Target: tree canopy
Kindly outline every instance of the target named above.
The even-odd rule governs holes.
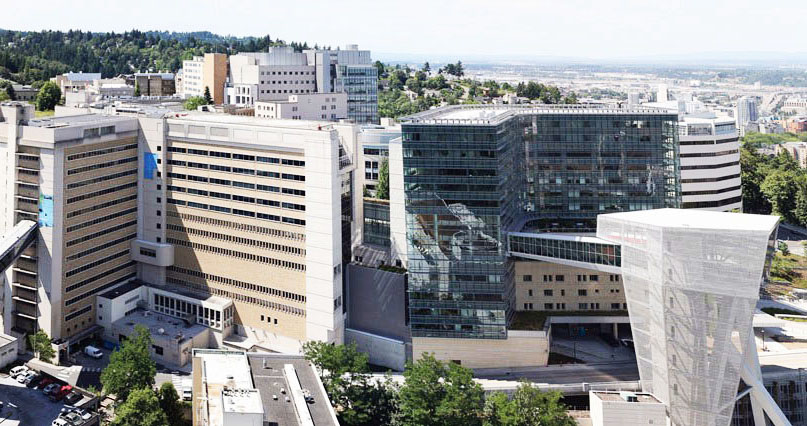
[[[115,418],[111,423],[112,426],[164,426],[169,425],[168,417],[165,412],[161,409],[159,400],[156,394],[149,388],[139,388],[131,391],[127,399],[116,408],[115,413]]]
[[[50,337],[43,330],[39,330],[34,334],[28,335],[28,342],[31,349],[40,360],[50,363],[55,353],[55,352],[52,346]]]
[[[178,394],[173,384],[169,381],[162,384],[157,393],[157,397],[159,402],[159,406],[166,416],[168,420],[167,426],[184,426],[183,412],[182,401],[179,400]]]
[[[119,349],[110,354],[110,361],[108,365],[102,372],[100,379],[105,393],[117,395],[118,400],[126,400],[129,393],[134,389],[151,388],[154,384],[154,377],[156,373],[156,365],[150,357],[150,351],[152,340],[148,329],[140,325],[136,325],[133,335],[124,341]]]
[[[378,183],[376,187],[376,198],[385,200],[389,200],[389,163],[388,158],[384,157],[381,161],[379,168]]]
[[[56,83],[48,81],[40,88],[35,100],[35,105],[37,110],[42,111],[53,110],[57,104],[61,101],[62,94],[60,88]]]
[[[183,105],[186,110],[195,111],[200,107],[198,106],[207,105],[205,98],[201,96],[194,96],[189,98],[185,101]]]
[[[574,426],[578,423],[566,413],[566,408],[560,401],[562,394],[558,392],[542,392],[527,382],[522,382],[516,390],[512,398],[508,398],[506,394],[498,392],[488,397],[485,403],[484,414],[484,426],[529,426],[536,425],[559,426]]]

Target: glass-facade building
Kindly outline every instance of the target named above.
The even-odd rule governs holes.
[[[378,78],[377,69],[372,65],[336,65],[336,80],[335,85],[336,91],[347,93],[347,112],[348,118],[353,120],[357,123],[379,123],[378,110],[378,98],[377,94],[378,86]]]
[[[402,122],[403,165],[409,281],[408,294],[412,337],[506,338],[508,320],[514,309],[513,265],[508,256],[507,233],[519,231],[594,232],[597,216],[602,213],[680,206],[680,192],[676,114],[653,109],[622,109],[583,105],[553,106],[483,106],[444,107],[405,118]]]

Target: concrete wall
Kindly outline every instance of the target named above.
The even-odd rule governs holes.
[[[16,338],[0,333],[0,368],[2,368],[9,364],[13,362],[17,359],[18,351],[18,341]]]
[[[405,321],[406,309],[405,275],[352,264],[347,266],[348,280],[346,300],[348,311],[347,327],[357,330],[402,341],[408,341],[410,334]]]
[[[407,360],[406,351],[406,344],[402,341],[391,339],[377,335],[347,328],[345,332],[345,344],[355,343],[359,351],[368,354],[370,363],[392,369],[398,371],[403,371]]]
[[[514,331],[510,330],[507,339],[466,339],[414,337],[412,340],[414,361],[422,358],[423,353],[432,353],[437,359],[445,361],[459,361],[462,366],[470,368],[492,368],[536,366],[544,366],[548,364],[550,342],[545,331]]]

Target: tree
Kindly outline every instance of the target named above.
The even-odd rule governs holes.
[[[194,111],[198,109],[198,107],[203,105],[207,105],[206,101],[205,101],[204,97],[198,96],[188,98],[183,105],[186,110]]]
[[[791,223],[796,223],[794,212],[796,205],[796,195],[799,189],[800,183],[800,176],[796,171],[784,170],[774,170],[766,176],[760,187],[761,191],[770,203],[772,207],[772,214],[778,215],[782,217],[784,221]]]
[[[161,409],[159,400],[156,394],[149,388],[140,388],[132,390],[127,399],[116,408],[115,413],[115,418],[111,423],[112,426],[167,426],[169,423],[166,413]]]
[[[111,354],[109,364],[102,372],[100,379],[105,393],[117,395],[119,401],[126,400],[128,395],[133,389],[150,388],[154,383],[154,377],[156,373],[156,365],[150,357],[150,351],[152,340],[148,329],[140,325],[136,325],[133,335],[124,341],[120,348]]]
[[[752,148],[749,148],[744,142],[740,152],[741,179],[743,210],[748,213],[761,214],[769,214],[771,211],[771,205],[762,192],[760,187],[765,178],[762,167],[765,166],[766,160]]]
[[[58,103],[60,102],[62,95],[61,91],[56,83],[49,81],[42,85],[36,97],[35,102],[36,110],[43,111],[53,110]]]
[[[427,73],[431,70],[430,65],[428,61],[426,61],[423,66],[422,69],[422,71]]]
[[[205,86],[204,95],[204,100],[206,105],[209,105],[213,104],[213,99],[211,96],[210,90],[208,86]]]
[[[138,83],[135,83],[134,96],[136,97],[140,97],[141,95],[141,93],[140,88]]]
[[[778,246],[778,250],[780,251],[783,256],[788,256],[790,255],[790,251],[788,245],[784,242],[779,242]]]
[[[368,355],[358,352],[355,345],[332,345],[322,342],[311,341],[304,344],[303,351],[306,358],[316,366],[330,399],[336,409],[340,424],[348,426],[378,426],[391,424],[397,409],[394,385],[389,377],[382,382],[375,381],[369,374]]]
[[[379,168],[378,183],[376,187],[376,198],[380,199],[389,200],[389,169],[388,158],[384,157],[381,161]]]
[[[399,402],[398,424],[405,426],[473,426],[481,425],[484,392],[479,384],[474,381],[470,370],[453,363],[446,364],[436,359],[433,355],[424,353],[422,358],[416,362],[408,364],[404,372],[405,382],[400,388],[398,396]]]
[[[385,76],[386,72],[386,68],[384,64],[380,61],[376,60],[378,61],[375,61],[374,66],[376,68],[378,77],[379,79]]]
[[[505,394],[497,392],[488,397],[485,403],[484,414],[484,426],[527,426],[536,425],[559,426],[574,426],[578,423],[566,412],[566,408],[560,401],[562,396],[560,392],[542,392],[527,382],[521,382],[511,400]]]
[[[52,346],[50,337],[43,330],[39,330],[34,334],[28,336],[28,342],[31,349],[40,360],[50,363],[55,353],[55,352]]]
[[[184,426],[184,416],[182,407],[182,403],[175,388],[171,382],[165,382],[160,387],[157,393],[160,408],[165,414],[168,420],[168,426]]]
[[[7,99],[4,100],[16,100],[16,94],[13,85],[10,81],[6,80],[2,80],[1,82],[0,80],[0,89],[4,89],[5,92],[7,96]],[[3,90],[0,90],[1,93]]]
[[[0,89],[0,102],[7,101],[11,100],[10,96],[7,93],[7,91]]]
[[[576,104],[579,102],[577,96],[574,92],[572,92],[564,97],[562,101],[563,104]]]

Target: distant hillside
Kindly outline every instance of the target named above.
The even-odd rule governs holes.
[[[71,71],[98,72],[105,78],[127,73],[152,70],[157,71],[162,70],[175,71],[179,69],[183,60],[208,52],[218,52],[232,54],[244,51],[265,51],[268,47],[288,45],[282,40],[268,37],[243,37],[221,36],[206,31],[185,33],[134,30],[123,33],[97,33],[78,31],[53,31],[31,32],[0,30],[0,78],[10,79],[25,84],[48,79],[58,74]],[[288,44],[298,50],[309,48],[307,43],[292,42]]]

